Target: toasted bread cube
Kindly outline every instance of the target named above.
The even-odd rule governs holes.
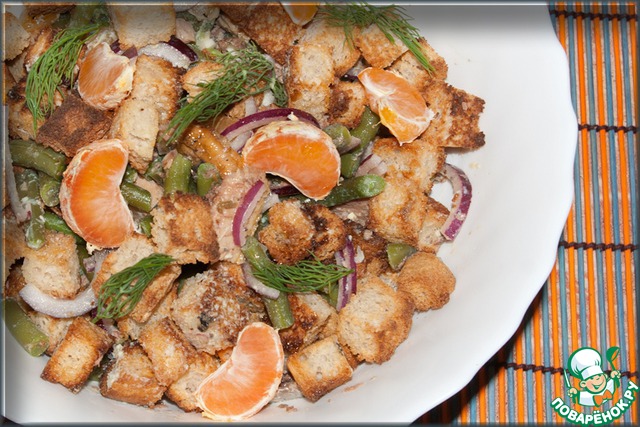
[[[303,395],[311,401],[315,402],[330,391],[350,380],[352,376],[353,370],[344,354],[336,336],[335,335],[316,342],[289,357],[287,361],[287,368],[299,387]]]
[[[177,404],[180,408],[187,412],[200,411],[195,398],[195,392],[204,379],[214,372],[220,366],[220,362],[216,357],[204,352],[197,352],[186,373],[180,378],[169,386],[166,392],[167,397]]]
[[[12,60],[21,54],[29,45],[30,35],[21,24],[19,19],[9,12],[5,12],[3,15],[3,26],[4,32],[2,54],[2,62]]]
[[[3,218],[2,225],[2,241],[3,277],[3,285],[9,275],[11,266],[19,259],[23,258],[28,249],[26,243],[24,231],[20,227],[11,209],[4,209],[2,213]]]
[[[107,367],[100,380],[100,392],[102,396],[112,399],[142,406],[152,407],[161,400],[166,388],[158,382],[155,376],[152,363],[140,345],[136,343],[126,343],[122,345],[116,345],[113,352],[114,358]]]
[[[82,272],[79,259],[77,255],[75,239],[69,235],[62,233],[48,231],[45,235],[45,242],[42,247],[37,250],[26,248],[22,271],[26,282],[36,286],[39,290],[57,298],[73,298],[82,287]]]
[[[56,318],[39,312],[35,311],[29,311],[28,314],[31,319],[40,330],[46,334],[49,339],[49,346],[46,351],[46,354],[51,355],[62,341],[66,335],[68,330],[74,319],[75,318]]]
[[[179,263],[194,263],[198,261],[205,263],[215,262],[219,256],[216,232],[214,230],[210,204],[199,195],[178,193],[170,197],[163,197],[151,213],[153,217],[152,230],[152,237],[160,252],[173,256]]]
[[[72,322],[64,338],[60,343],[47,363],[41,375],[43,379],[53,383],[58,383],[75,393],[80,390],[89,377],[94,367],[98,365],[106,352],[111,346],[113,340],[105,330],[94,324],[85,317],[77,317]]]
[[[429,108],[434,111],[435,116],[421,138],[427,140],[433,144],[441,146],[471,149],[478,148],[484,145],[485,141],[484,133],[479,130],[479,119],[484,107],[484,100],[439,80],[435,80],[424,90],[423,95]]]
[[[151,313],[146,321],[137,321],[131,316],[135,313],[136,309],[129,315],[117,319],[116,325],[118,329],[123,335],[131,340],[138,340],[143,329],[146,325],[171,315],[171,306],[177,297],[177,282],[174,282],[169,291]]]
[[[367,104],[365,91],[363,86],[358,82],[353,82],[336,80],[331,89],[331,99],[329,109],[329,123],[339,123],[349,128],[354,128],[358,125]]]
[[[51,26],[44,26],[35,39],[35,41],[25,50],[24,65],[27,71],[34,65],[38,58],[46,52],[53,43],[55,34]]]
[[[376,276],[366,276],[358,281],[357,293],[351,297],[346,306],[339,311],[338,328],[338,336],[341,344],[345,345],[353,354],[360,361],[380,364],[390,359],[398,345],[406,339],[412,324],[413,306],[410,300],[404,295],[395,291]]]
[[[391,269],[388,260],[387,249],[387,241],[378,234],[364,225],[353,221],[345,221],[345,222],[354,247],[358,253],[362,253],[363,257],[362,261],[356,262],[357,276],[361,277],[366,274],[369,274],[378,276],[385,273]]]
[[[448,66],[445,60],[427,43],[425,39],[422,38],[418,41],[426,58],[434,69],[432,72],[427,71],[423,65],[418,61],[413,53],[408,51],[401,55],[388,69],[394,72],[404,78],[414,87],[419,91],[423,92],[433,79],[445,80],[448,73]]]
[[[79,149],[105,136],[111,127],[112,117],[111,113],[93,108],[73,94],[68,94],[62,103],[45,122],[40,128],[37,137],[38,142],[55,150],[63,153],[68,157],[73,157]],[[73,116],[73,120],[68,119]]]
[[[198,95],[204,89],[200,85],[209,83],[215,80],[220,76],[223,69],[223,65],[210,61],[200,61],[193,66],[188,70],[185,73],[182,77],[182,86],[187,92],[189,96],[188,100]]]
[[[196,352],[192,345],[188,342],[182,332],[169,317],[166,317],[146,325],[143,329],[138,340],[149,357],[152,362],[154,373],[160,384],[168,386],[182,376],[186,372],[191,361],[195,356]]]
[[[172,316],[174,320],[194,347],[198,350],[214,354],[218,351],[235,345],[238,335],[243,328],[250,323],[260,321],[267,321],[266,311],[260,297],[252,290],[246,286],[243,273],[240,265],[224,262],[218,262],[205,271],[185,280],[183,287],[172,307]]]
[[[31,4],[25,4],[25,6],[28,16],[34,18],[39,15],[56,14],[60,14],[69,11],[74,8],[74,4],[60,4],[56,2],[38,2]]]
[[[175,34],[176,24],[176,17],[174,8],[170,3],[164,4],[159,4],[152,7],[145,5],[135,5],[117,4],[109,3],[108,8],[112,23],[117,34],[122,49],[125,50],[131,47],[141,48],[147,45],[169,41],[171,35]]]
[[[34,119],[32,114],[26,104],[25,92],[26,88],[26,79],[22,78],[14,87],[10,89],[7,95],[8,125],[8,129],[9,137],[13,139],[32,140],[36,140],[36,135],[34,131]],[[36,130],[44,124],[44,119],[39,119],[36,126]]]
[[[438,309],[445,305],[449,300],[450,294],[454,291],[456,281],[455,277],[446,265],[434,253],[418,252],[408,258],[399,275],[397,281],[398,291],[406,293],[412,301],[417,311],[426,311],[432,309]]]
[[[333,65],[333,70],[335,77],[341,77],[350,69],[354,66],[360,57],[360,53],[353,44],[346,41],[343,27],[329,25],[325,19],[314,19],[306,26],[303,34],[300,39],[299,44],[313,44],[326,46],[330,48]]]
[[[319,335],[332,315],[336,313],[335,309],[329,305],[323,297],[315,293],[299,293],[289,295],[289,300],[294,320],[294,324],[288,328],[279,330],[280,336],[284,350],[289,353],[294,353],[316,341]]]
[[[372,66],[378,68],[385,68],[392,64],[395,60],[409,49],[396,37],[394,37],[394,42],[390,41],[378,27],[375,23],[363,29],[354,33],[354,41],[356,46],[361,52],[365,60]]]

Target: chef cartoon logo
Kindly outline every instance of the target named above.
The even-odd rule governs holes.
[[[568,368],[563,370],[567,392],[571,403],[588,412],[584,413],[573,408],[561,398],[557,397],[551,404],[556,413],[572,423],[584,425],[600,425],[609,423],[622,416],[635,400],[638,386],[630,380],[621,397],[616,400],[621,384],[621,372],[616,369],[615,362],[619,353],[619,347],[611,347],[605,352],[606,360],[611,370],[608,375],[603,369],[603,357],[598,351],[590,347],[582,347],[572,353],[567,362]]]

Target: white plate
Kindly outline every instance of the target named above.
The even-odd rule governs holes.
[[[515,332],[526,310],[546,279],[554,263],[558,240],[572,201],[573,163],[577,134],[576,118],[571,105],[568,68],[565,54],[557,40],[545,5],[528,6],[430,5],[407,7],[414,24],[449,64],[449,83],[484,98],[486,105],[480,124],[486,136],[486,146],[474,152],[451,155],[450,162],[466,170],[473,185],[473,200],[467,221],[455,242],[443,246],[439,253],[457,277],[457,285],[449,303],[442,309],[417,315],[409,337],[386,364],[359,366],[350,382],[328,394],[315,404],[302,400],[288,402],[289,410],[272,404],[251,421],[291,421],[411,422],[464,387],[481,367]],[[30,358],[8,334],[5,345],[4,415],[17,422],[143,422],[203,421],[199,415],[182,413],[171,405],[151,410],[101,398],[94,385],[89,385],[77,395],[39,378],[46,358]],[[447,198],[446,188],[439,188],[439,197]]]

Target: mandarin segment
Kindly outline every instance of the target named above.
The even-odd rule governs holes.
[[[134,229],[133,217],[119,189],[128,161],[128,152],[121,141],[116,139],[105,139],[96,141],[82,148],[73,158],[64,173],[60,191],[60,206],[63,217],[72,230],[92,245],[102,248],[117,247],[133,233]]]
[[[246,326],[239,334],[236,345],[233,350],[229,359],[201,383],[195,393],[198,406],[203,410],[203,416],[216,420],[227,421],[238,421],[250,417],[258,412],[274,398],[281,381],[284,368],[284,351],[277,331],[267,324],[260,322],[255,322]]]
[[[276,121],[259,128],[248,141],[243,149],[242,156],[246,164],[264,172],[274,174],[286,179],[303,194],[312,199],[318,200],[326,197],[337,184],[340,176],[340,156],[331,137],[315,126],[301,121]]]
[[[308,23],[312,20],[316,13],[318,9],[318,2],[313,2],[299,3],[297,2],[293,3],[280,1],[281,4],[286,12],[294,23],[298,25],[302,26]]]

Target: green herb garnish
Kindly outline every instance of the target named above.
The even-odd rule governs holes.
[[[187,102],[187,97],[182,100],[183,105],[169,122],[167,144],[171,144],[183,134],[193,121],[203,122],[210,119],[214,119],[224,111],[229,106],[246,98],[271,90],[275,98],[275,103],[279,106],[286,106],[287,96],[283,85],[276,77],[274,64],[251,43],[244,49],[225,53],[211,52],[214,61],[223,66],[222,70],[216,72],[217,78],[207,83],[198,84],[204,90]]]
[[[395,5],[381,6],[374,6],[363,2],[359,4],[328,4],[319,12],[329,25],[343,28],[348,42],[353,46],[353,31],[354,27],[363,28],[375,24],[391,42],[395,42],[394,36],[403,42],[425,69],[431,73],[434,69],[425,55],[418,41],[421,37],[417,29],[408,22],[411,18],[405,13],[403,9]]]
[[[135,307],[140,300],[143,292],[151,281],[166,267],[175,260],[172,257],[164,254],[152,254],[133,265],[111,276],[102,286],[98,297],[97,308],[97,313],[93,321],[94,323],[101,319],[115,319],[128,315]]]
[[[97,23],[77,28],[67,28],[56,35],[50,48],[38,58],[28,73],[25,92],[26,104],[33,116],[34,133],[36,132],[38,121],[48,116],[54,110],[54,97],[59,85],[64,82],[73,87],[74,79],[74,68],[78,60],[79,54],[85,42],[102,27],[105,23]]]

